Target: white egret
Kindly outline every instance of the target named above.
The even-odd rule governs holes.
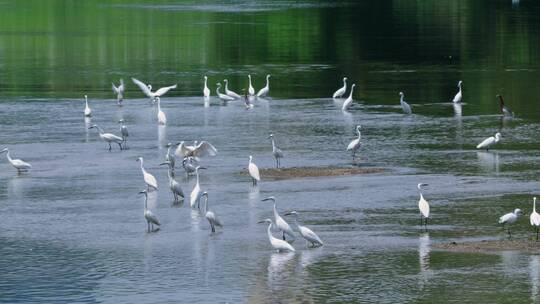
[[[540,215],[536,210],[536,197],[533,197],[533,211],[530,215],[530,223],[533,227],[534,226],[536,234],[536,239],[538,242],[538,238],[540,227]]]
[[[148,196],[147,190],[142,190],[144,191],[139,192],[139,194],[145,194],[144,216],[147,222],[147,226],[148,232],[155,231],[154,229],[154,225],[160,226],[161,225],[156,215],[151,212],[148,208],[147,206]]]
[[[144,181],[146,183],[148,191],[150,191],[152,187],[153,189],[158,190],[157,180],[156,179],[153,175],[147,172],[144,168],[143,162],[143,158],[141,157],[140,157],[137,159],[140,163],[140,167],[143,175]]]
[[[516,209],[512,212],[508,213],[504,215],[499,218],[499,224],[502,224],[504,229],[505,225],[508,225],[508,230],[509,238],[511,238],[511,236],[510,225],[516,222],[520,215],[521,217],[522,213],[522,210],[520,209]]]
[[[343,80],[343,87],[342,87],[335,91],[335,92],[332,97],[335,99],[336,98],[341,98],[346,92],[347,85],[346,80],[347,82],[347,77],[344,77]]]
[[[255,94],[255,90],[253,86],[252,85],[251,75],[248,74],[249,84],[248,88],[248,92],[250,96],[254,96]]]
[[[171,149],[176,145],[171,144],[173,143],[169,143],[165,146],[167,147],[167,152],[165,158],[166,162],[168,162],[170,168],[172,172],[173,170],[173,176],[174,174],[176,160],[174,154],[175,153],[171,153]]]
[[[201,193],[199,179],[199,170],[202,169],[207,169],[204,167],[197,166],[195,169],[196,179],[196,183],[191,193],[190,198],[190,205],[193,209],[197,203],[198,208],[199,206],[200,197]]]
[[[475,147],[478,149],[486,149],[487,152],[491,146],[498,143],[501,139],[501,135],[498,131],[494,136],[489,137],[484,140]]]
[[[179,201],[184,199],[185,196],[180,184],[174,179],[174,177],[171,162],[167,161],[159,165],[167,165],[168,167],[169,188],[170,189],[172,193],[174,198],[174,202],[179,202]]]
[[[514,116],[514,113],[506,106],[504,101],[502,95],[496,95],[497,98],[498,96],[499,101],[500,111],[503,116],[512,117]]]
[[[279,168],[280,164],[280,159],[284,157],[283,151],[276,146],[273,133],[272,135],[271,133],[268,138],[270,138],[272,142],[272,153],[274,157],[276,160],[276,168]]]
[[[145,95],[149,97],[152,101],[155,101],[156,97],[160,97],[166,94],[169,90],[177,88],[177,84],[170,86],[167,87],[163,87],[154,92],[152,92],[152,86],[149,84],[147,85],[140,81],[132,77],[132,81],[142,90]]]
[[[342,106],[342,110],[345,111],[346,111],[351,107],[353,100],[353,93],[355,85],[356,84],[352,84],[350,94],[348,98],[345,101]]]
[[[113,92],[117,95],[117,103],[120,107],[122,105],[124,90],[125,92],[125,86],[123,80],[124,79],[120,79],[120,84],[117,88],[113,82],[112,84],[112,88]]]
[[[184,141],[181,141],[176,150],[175,149],[175,154],[180,157],[184,158],[190,156],[195,157],[212,156],[216,156],[218,151],[213,145],[206,141],[202,141],[199,143],[195,140],[194,145],[190,146],[186,145]]]
[[[165,113],[161,110],[160,103],[160,98],[158,97],[156,97],[157,103],[157,111],[158,109],[157,115],[158,123],[161,125],[166,125],[167,121],[167,119]]]
[[[256,96],[259,97],[266,97],[268,95],[269,91],[269,79],[271,76],[269,73],[266,77],[266,86],[259,90]]]
[[[267,223],[268,225],[267,232],[270,243],[272,247],[276,250],[280,252],[295,252],[294,246],[293,248],[292,245],[285,241],[274,237],[271,232],[272,223],[271,219],[265,219],[265,220],[258,222],[261,223]]]
[[[126,125],[124,119],[121,119],[117,122],[121,124],[121,128],[120,128],[123,144],[124,142],[124,149],[128,148],[127,147],[127,138],[129,137],[129,133]]]
[[[219,98],[223,101],[225,102],[227,101],[231,101],[236,99],[228,95],[220,93],[221,83],[217,83],[216,93]]]
[[[88,104],[88,100],[87,95],[84,95],[85,100],[85,104],[84,115],[86,117],[91,117],[92,115],[92,111]]]
[[[457,85],[459,90],[456,94],[453,100],[454,103],[460,103],[462,100],[462,81],[460,80]]]
[[[111,133],[106,133],[97,125],[95,124],[88,128],[90,129],[95,128],[98,130],[100,138],[104,141],[108,143],[109,147],[109,152],[112,148],[110,143],[115,143],[119,145],[121,151],[123,149],[122,145],[123,141],[124,140],[120,137]]]
[[[12,159],[10,155],[10,152],[8,148],[4,148],[1,152],[0,150],[0,154],[6,152],[6,156],[11,165],[16,169],[17,169],[18,173],[25,172],[31,169],[32,167],[29,163],[25,162],[20,159]]]
[[[260,181],[260,177],[259,170],[256,164],[252,162],[252,157],[250,154],[249,159],[248,171],[251,177],[253,182],[253,186],[257,185],[257,182]]]
[[[275,227],[281,231],[282,233],[283,240],[287,239],[286,238],[285,235],[287,235],[293,240],[295,239],[294,232],[290,226],[279,214],[277,210],[275,199],[276,198],[272,196],[261,200],[264,201],[272,201],[273,203],[273,207],[274,217]]]
[[[418,207],[420,212],[421,226],[424,224],[427,230],[428,219],[430,215],[430,207],[428,201],[425,200],[422,193],[422,187],[427,186],[429,185],[424,183],[420,183],[417,185],[418,191],[419,189],[420,198],[418,203]],[[425,220],[425,225],[423,222],[423,217]]]
[[[300,234],[306,241],[306,246],[310,247],[309,246],[309,242],[314,247],[318,247],[323,245],[323,243],[321,239],[310,229],[308,227],[299,225],[297,220],[298,214],[296,211],[290,211],[292,212],[285,213],[284,216],[294,215],[294,221],[293,225],[297,227],[297,229]]]
[[[403,92],[399,92],[400,100],[400,104],[404,113],[407,114],[412,114],[412,111],[410,106],[404,99],[404,94]]]
[[[208,221],[210,223],[211,229],[212,232],[215,233],[215,228],[216,226],[221,227],[223,227],[223,225],[219,218],[216,216],[214,212],[209,209],[208,200],[208,194],[207,192],[203,192],[201,196],[205,198],[204,199],[202,213]]]
[[[228,80],[226,79],[224,79],[225,87],[225,94],[235,99],[239,99],[242,97],[236,93],[235,92],[228,89]]]
[[[207,85],[207,76],[204,76],[204,83],[203,94],[205,98],[209,98],[210,96],[210,90]]]
[[[357,125],[356,127],[356,131],[358,135],[358,137],[350,142],[347,148],[347,151],[352,151],[352,155],[354,161],[355,158],[355,155],[358,149],[360,148],[361,144],[361,133],[360,128],[361,130],[361,125]]]

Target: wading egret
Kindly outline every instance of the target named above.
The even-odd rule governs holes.
[[[424,183],[420,183],[417,185],[418,191],[419,189],[420,198],[418,203],[418,207],[420,212],[421,226],[425,225],[427,231],[427,229],[428,219],[430,215],[430,207],[428,201],[425,200],[422,193],[422,187],[428,186],[429,185]],[[425,219],[425,222],[422,220]]]
[[[122,140],[124,145],[124,149],[128,148],[127,147],[127,138],[129,137],[129,133],[126,125],[124,119],[121,119],[117,122],[121,124],[120,133],[121,131]]]
[[[514,116],[514,113],[506,106],[504,101],[502,95],[496,95],[496,96],[499,100],[500,112],[503,116],[512,117]]]
[[[248,96],[246,91],[244,98],[244,104],[246,109],[248,110],[253,108],[254,106],[251,102],[249,97]]]
[[[228,80],[226,79],[224,79],[225,87],[225,94],[235,99],[239,99],[242,97],[236,93],[235,92],[228,89]]]
[[[353,102],[353,93],[355,85],[356,84],[352,84],[350,94],[348,98],[345,101],[342,106],[342,111],[347,111],[351,106]]]
[[[249,159],[249,161],[248,170],[253,182],[253,186],[257,185],[257,182],[260,181],[260,177],[259,170],[256,164],[252,162],[252,157],[250,154]]]
[[[186,173],[186,176],[188,176],[196,171],[196,167],[198,166],[198,162],[192,157],[184,157],[182,163],[182,165]]]
[[[174,174],[176,160],[174,155],[175,154],[171,152],[172,147],[176,146],[175,145],[169,142],[166,146],[167,148],[167,152],[165,158],[166,162],[170,163],[169,164],[169,168],[173,171],[173,176]]]
[[[499,224],[502,224],[504,230],[505,225],[508,226],[507,231],[510,239],[511,237],[510,225],[516,222],[518,218],[522,215],[522,210],[520,209],[515,209],[513,212],[505,214],[499,218]]]
[[[221,83],[217,83],[216,93],[219,99],[220,98],[223,102],[230,101],[236,99],[228,95],[220,93]]]
[[[453,100],[454,103],[460,103],[462,100],[462,81],[460,80],[457,85],[459,90],[456,94]]]
[[[266,219],[257,223],[267,223],[268,225],[267,232],[270,243],[272,247],[276,250],[280,252],[294,252],[295,250],[292,246],[292,245],[283,240],[274,237],[271,232],[272,223],[271,219]]]
[[[335,98],[340,98],[345,94],[347,86],[346,81],[347,81],[347,77],[344,77],[343,80],[343,86],[337,90],[335,92],[332,97]]]
[[[151,188],[152,188],[156,190],[158,189],[157,181],[155,177],[151,174],[147,172],[144,168],[143,162],[143,158],[141,157],[140,157],[136,160],[140,162],[140,166],[143,176],[145,184],[146,182],[147,188],[150,192]]]
[[[112,84],[112,88],[113,92],[117,95],[117,103],[120,107],[122,105],[124,90],[125,92],[125,86],[123,80],[124,79],[120,79],[120,84],[117,88],[113,82]]]
[[[290,211],[292,212],[285,213],[284,216],[294,215],[294,221],[293,225],[297,227],[297,229],[302,237],[306,240],[306,246],[309,247],[309,242],[314,247],[318,247],[323,245],[322,241],[312,230],[307,227],[299,225],[297,220],[298,214],[296,211]]]
[[[95,124],[88,128],[90,129],[95,128],[98,130],[100,138],[104,141],[108,143],[109,147],[109,152],[112,148],[110,143],[115,143],[119,145],[121,151],[123,149],[122,144],[123,143],[123,139],[122,138],[111,133],[106,133],[97,125]]]
[[[202,169],[207,169],[204,167],[197,166],[195,169],[196,179],[196,183],[191,193],[190,198],[190,204],[191,208],[195,208],[196,203],[198,208],[199,206],[201,192],[200,188],[199,177],[199,170]]]
[[[280,164],[280,159],[284,157],[283,151],[276,146],[273,133],[272,135],[271,133],[268,138],[270,138],[272,143],[272,153],[276,161],[276,168],[279,168]]]
[[[410,106],[404,99],[404,94],[403,92],[399,92],[400,100],[400,104],[404,113],[407,114],[412,114],[412,111]]]
[[[139,192],[139,194],[143,194],[145,195],[144,214],[144,218],[146,219],[148,232],[155,231],[154,229],[154,225],[160,226],[161,225],[156,215],[151,212],[148,208],[147,206],[148,196],[147,190],[142,190],[144,191]]]
[[[92,111],[89,106],[88,104],[88,100],[87,95],[84,95],[85,100],[85,104],[84,115],[86,117],[91,117],[92,115]]]
[[[175,149],[175,154],[180,157],[184,158],[189,156],[194,157],[212,156],[216,156],[218,151],[213,145],[206,141],[201,141],[199,144],[196,140],[192,146],[186,145],[184,141],[181,141],[176,150]]]
[[[259,90],[257,94],[257,97],[266,97],[268,95],[269,91],[269,80],[271,76],[269,73],[266,77],[266,86]]]
[[[252,75],[248,75],[249,82],[248,91],[249,95],[251,96],[255,95],[255,90],[252,85],[251,76]]]
[[[282,233],[283,240],[286,240],[285,234],[289,236],[291,240],[295,240],[294,232],[290,226],[279,214],[277,210],[275,199],[276,198],[272,196],[261,200],[264,201],[272,201],[273,203],[273,207],[274,217],[275,227],[281,231]]]
[[[152,101],[155,101],[156,97],[160,97],[166,94],[169,90],[177,88],[177,84],[171,86],[165,87],[163,87],[154,92],[150,91],[152,90],[152,86],[149,84],[147,85],[140,81],[132,77],[132,81],[142,90],[145,95],[149,97]]]
[[[174,198],[174,202],[179,202],[179,201],[184,199],[185,196],[180,184],[174,179],[174,177],[171,164],[169,161],[166,162],[159,165],[167,165],[168,167],[169,188],[170,189],[172,193]]]
[[[347,148],[347,151],[352,151],[352,155],[354,161],[355,158],[355,155],[358,149],[360,148],[361,144],[361,133],[360,128],[361,130],[361,125],[357,125],[356,128],[356,130],[358,137],[350,142]]]
[[[498,143],[501,139],[501,135],[498,131],[494,136],[489,137],[484,140],[475,147],[478,149],[486,149],[487,152],[491,146]]]
[[[210,96],[210,90],[207,85],[207,76],[204,76],[204,83],[203,94],[205,98],[209,98]]]
[[[6,156],[11,165],[16,169],[17,169],[18,173],[25,172],[31,169],[32,167],[29,163],[25,162],[20,159],[12,159],[10,156],[10,152],[8,148],[4,148],[1,152],[0,150],[0,154],[5,152],[6,154]]]
[[[160,103],[160,98],[158,97],[156,97],[157,103],[157,108],[158,112],[157,113],[157,119],[159,124],[162,125],[166,125],[167,121],[165,113],[161,110]]]
[[[201,196],[205,198],[204,199],[202,213],[208,221],[210,223],[211,229],[212,232],[215,233],[215,228],[216,226],[221,227],[223,227],[222,223],[219,219],[215,214],[214,212],[209,209],[208,200],[208,194],[207,192],[203,192]]]
[[[536,197],[534,197],[533,200],[533,211],[530,215],[530,224],[535,227],[534,228],[536,233],[536,239],[538,242],[538,238],[540,227],[540,214],[536,212]]]

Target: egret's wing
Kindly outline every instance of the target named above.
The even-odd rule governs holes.
[[[192,151],[188,149],[187,149],[184,143],[182,142],[177,148],[175,151],[175,154],[180,157],[184,158],[184,157],[188,156],[188,154]]]
[[[12,160],[13,164],[18,167],[26,167],[31,168],[31,165],[30,164],[25,162],[20,159],[16,159]]]
[[[248,168],[250,174],[254,179],[258,181],[260,180],[260,176],[258,167],[255,164],[251,163]]]
[[[103,137],[108,140],[111,141],[120,141],[121,143],[122,139],[122,138],[113,134],[109,133],[105,133],[104,135],[103,133]]]
[[[166,93],[170,90],[173,89],[177,88],[177,86],[176,84],[171,86],[165,87],[163,87],[157,90],[154,94],[158,96],[164,95]]]
[[[428,202],[422,197],[421,197],[418,204],[420,211],[424,217],[429,217],[430,209]]]
[[[313,242],[314,241],[318,242],[318,243],[322,244],[322,242],[320,238],[310,229],[308,227],[302,226],[300,228],[302,233],[304,236],[304,237]]]
[[[118,87],[118,91],[121,93],[123,93],[125,89],[125,87],[123,79],[120,79],[120,85]]]
[[[119,92],[119,88],[117,88],[114,84],[113,82],[112,85],[112,89],[114,93],[118,94]]]
[[[147,85],[140,81],[134,78],[132,78],[132,80],[148,97],[153,97],[151,92]]]
[[[204,155],[216,156],[217,154],[217,150],[213,145],[206,141],[203,141],[195,148],[194,153],[195,156],[206,156]]]
[[[148,210],[146,213],[146,217],[150,222],[159,226],[161,225],[156,215],[155,215],[151,212]]]
[[[495,138],[494,137],[490,137],[486,139],[479,144],[478,144],[476,148],[478,149],[491,145],[495,140]]]
[[[499,222],[500,224],[503,223],[507,222],[508,220],[512,215],[512,213],[508,213],[500,217]]]

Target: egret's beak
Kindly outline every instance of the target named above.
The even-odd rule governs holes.
[[[284,214],[284,216],[288,216],[294,214],[290,212],[288,212]]]
[[[205,167],[199,167],[199,171],[201,169],[208,169]]]
[[[163,162],[165,163],[161,163],[160,166],[163,165],[168,165],[171,163],[169,162]]]
[[[1,151],[0,152],[1,153],[7,152],[9,150],[6,148]]]
[[[272,200],[270,201],[275,201],[274,198],[267,198],[260,200],[263,201],[267,201]]]
[[[266,220],[263,220],[256,223],[259,223],[257,224],[266,223]]]
[[[148,192],[144,191],[141,191],[137,194],[145,194]]]

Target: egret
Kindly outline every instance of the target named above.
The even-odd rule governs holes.
[[[258,168],[256,164],[252,162],[252,157],[250,154],[249,159],[249,161],[248,170],[253,182],[253,186],[257,185],[257,182],[260,181],[259,169]]]
[[[207,76],[204,76],[204,83],[203,94],[205,98],[209,98],[210,96],[210,91],[207,85]]]
[[[293,240],[295,239],[294,232],[290,226],[279,214],[277,210],[275,199],[276,198],[272,196],[261,200],[264,201],[272,201],[273,203],[273,207],[274,217],[275,227],[281,231],[282,231],[282,236],[284,241],[286,239],[285,235],[287,235]]]
[[[538,236],[540,228],[540,214],[536,212],[536,197],[534,197],[533,200],[533,211],[530,215],[530,223],[533,227],[534,226],[536,233],[536,239],[538,242]]]
[[[190,156],[195,157],[200,157],[208,155],[211,156],[216,156],[218,151],[213,145],[206,141],[201,141],[199,144],[196,140],[192,146],[186,145],[184,141],[181,141],[176,150],[175,149],[175,154],[180,157],[186,157]]]
[[[223,227],[222,223],[212,210],[210,210],[208,204],[208,194],[206,191],[202,193],[201,197],[204,197],[204,201],[203,206],[202,213],[208,221],[210,223],[211,229],[212,232],[215,233],[215,228],[216,226],[221,227]]]
[[[190,174],[194,173],[198,164],[193,157],[184,157],[182,163],[182,165],[186,173],[186,177],[187,175],[189,177]]]
[[[120,79],[120,84],[117,88],[114,83],[112,83],[112,87],[113,93],[115,93],[117,96],[117,103],[120,107],[122,105],[124,90],[125,92],[125,86],[123,80],[124,79]]]
[[[257,97],[266,97],[268,95],[269,91],[269,80],[271,76],[269,73],[266,77],[266,86],[259,90],[257,94]]]
[[[146,183],[148,191],[152,190],[150,189],[152,188],[156,190],[158,190],[157,180],[156,179],[153,175],[149,173],[144,169],[143,163],[143,159],[144,158],[140,157],[137,159],[140,163],[140,167],[143,175],[144,181]]]
[[[462,81],[460,80],[457,85],[459,90],[456,94],[453,100],[454,103],[460,103],[462,100]]]
[[[353,93],[355,85],[356,84],[352,84],[350,94],[348,98],[345,101],[342,106],[342,110],[345,111],[347,111],[350,107],[352,105],[353,99]]]
[[[18,173],[25,172],[26,172],[32,168],[32,167],[29,163],[25,162],[20,159],[12,159],[10,156],[10,152],[8,148],[4,148],[1,152],[0,150],[0,154],[6,152],[6,156],[11,165],[16,169],[17,169]]]
[[[223,94],[219,91],[221,87],[221,83],[217,83],[216,93],[219,98],[223,101],[225,102],[227,101],[231,101],[236,99],[228,95],[224,94]]]
[[[323,243],[321,239],[310,229],[308,227],[299,225],[297,220],[298,214],[296,211],[292,211],[284,214],[284,216],[294,215],[294,223],[293,225],[297,227],[297,229],[300,234],[306,241],[306,246],[310,247],[309,246],[309,242],[314,247],[318,247],[323,245]]]
[[[358,135],[358,137],[350,142],[347,148],[347,151],[352,151],[353,155],[352,153],[353,161],[355,158],[355,154],[360,147],[361,145],[361,133],[360,128],[361,130],[361,125],[357,125],[356,127],[356,131]]]
[[[499,224],[502,224],[504,229],[505,225],[508,225],[508,230],[509,238],[511,238],[511,233],[510,228],[509,226],[517,221],[517,220],[522,214],[522,210],[518,209],[516,209],[512,212],[508,213],[504,215],[499,218]]]
[[[255,95],[255,90],[252,85],[251,77],[252,76],[248,74],[249,83],[248,90],[249,95],[251,96]]]
[[[91,117],[92,115],[92,111],[89,106],[88,103],[87,95],[84,95],[85,100],[85,104],[84,115],[86,117]]]
[[[122,140],[124,144],[124,149],[128,148],[127,147],[127,139],[129,136],[128,130],[125,124],[123,123],[125,122],[124,119],[121,119],[117,122],[121,124],[120,133],[121,131]]]
[[[167,152],[165,158],[166,162],[168,162],[170,168],[172,172],[173,170],[173,176],[174,174],[175,166],[175,162],[176,160],[174,154],[175,153],[171,153],[171,149],[175,146],[173,144],[169,142],[166,146],[167,148]]]
[[[487,152],[491,146],[498,143],[501,139],[501,135],[498,131],[494,136],[489,137],[484,140],[475,147],[478,149],[486,149]]]
[[[119,145],[121,151],[123,149],[122,147],[123,139],[120,137],[111,133],[106,133],[97,125],[95,124],[88,128],[90,129],[95,128],[98,130],[100,138],[104,141],[108,143],[109,147],[109,152],[112,148],[110,143],[115,143]]]
[[[235,99],[240,99],[241,97],[241,96],[234,92],[228,89],[228,80],[226,79],[224,79],[225,87],[225,94]]]
[[[160,226],[161,225],[156,215],[151,212],[148,208],[147,206],[148,196],[147,190],[142,190],[144,191],[139,192],[139,194],[145,194],[144,216],[147,222],[148,232],[155,231],[154,229],[154,225]]]
[[[404,100],[404,96],[403,92],[399,92],[400,99],[400,103],[403,111],[405,114],[412,114],[412,111],[410,105]]]
[[[340,98],[345,94],[347,86],[346,81],[347,81],[347,77],[344,77],[343,80],[343,87],[342,87],[335,91],[335,92],[332,97],[335,99],[336,98]]]
[[[271,219],[266,219],[257,223],[265,223],[269,224],[267,230],[268,237],[271,245],[274,249],[280,252],[295,252],[295,250],[292,246],[292,245],[285,241],[274,237],[271,232],[272,223]]]
[[[418,207],[420,211],[421,217],[420,215],[421,222],[421,226],[423,225],[423,221],[422,218],[426,219],[425,220],[425,226],[427,231],[427,227],[428,219],[430,215],[430,208],[429,204],[424,198],[422,192],[422,187],[427,186],[429,185],[424,183],[419,183],[417,186],[418,189],[420,194],[420,198],[418,203]]]
[[[174,179],[171,162],[167,161],[159,165],[168,165],[168,169],[169,187],[172,193],[174,198],[174,202],[179,202],[179,201],[184,199],[185,196],[180,184]]]
[[[195,204],[199,205],[201,190],[200,191],[199,174],[199,170],[202,169],[207,169],[204,167],[197,166],[195,169],[196,179],[196,183],[191,193],[190,198],[190,205],[193,209],[195,206]]]
[[[273,134],[270,134],[268,138],[270,138],[272,142],[272,153],[274,157],[276,160],[276,168],[279,168],[280,163],[280,159],[283,158],[284,155],[281,149],[278,148],[275,143],[274,136]]]
[[[244,103],[246,110],[252,109],[254,106],[251,102],[249,96],[248,98],[247,92],[245,92],[244,101]],[[244,89],[243,91],[245,91]]]
[[[513,117],[514,115],[514,114],[505,104],[502,95],[496,95],[496,96],[499,100],[500,111],[503,116]]]
[[[170,86],[167,87],[163,87],[154,92],[152,92],[152,86],[149,84],[147,85],[140,81],[132,77],[132,81],[142,90],[145,95],[149,97],[152,101],[155,101],[156,97],[160,97],[166,94],[169,90],[177,88],[177,84]]]
[[[160,98],[158,97],[156,97],[157,103],[157,107],[158,111],[157,115],[158,123],[161,125],[166,125],[167,121],[165,113],[161,110],[160,103]]]

